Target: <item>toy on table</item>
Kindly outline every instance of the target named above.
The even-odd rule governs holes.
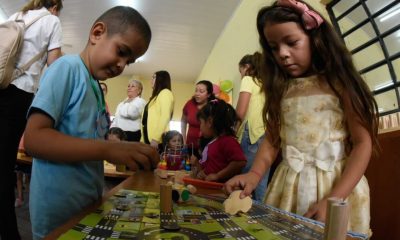
[[[222,189],[224,185],[223,183],[207,181],[193,178],[189,177],[185,177],[182,179],[184,183],[188,184],[192,184],[192,185],[205,188],[218,189]]]
[[[171,148],[165,148],[164,152],[160,154],[160,161],[157,168],[155,172],[158,176],[162,178],[166,178],[171,175],[173,175],[186,171],[186,175],[191,170],[190,157],[188,148],[185,144],[183,147]]]
[[[173,211],[172,204],[172,186],[169,184],[162,184],[160,187],[160,227],[168,231],[176,231],[180,229],[177,218]]]
[[[161,154],[161,159],[160,163],[165,161],[166,165],[166,169],[169,170],[183,170],[190,171],[190,167],[189,154],[188,149],[186,145],[182,146],[179,146],[175,148],[167,148],[167,146]]]
[[[234,215],[240,211],[245,213],[249,211],[251,209],[252,205],[252,199],[248,196],[242,199],[240,199],[240,193],[243,191],[239,190],[236,190],[231,193],[229,197],[225,200],[223,204],[224,208],[224,211],[229,214]]]
[[[172,195],[171,197],[173,201],[177,203],[184,202],[188,201],[189,199],[191,194],[195,194],[197,190],[194,186],[189,184],[189,185],[186,186],[184,185],[182,180],[179,181],[178,179],[178,182],[176,177],[174,180],[176,182],[170,181],[166,184],[172,187]]]
[[[326,219],[324,235],[324,240],[345,240],[346,238],[348,225],[349,215],[349,207],[347,202],[339,198],[333,197],[327,199],[328,203],[326,214]]]

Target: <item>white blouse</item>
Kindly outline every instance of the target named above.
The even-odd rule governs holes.
[[[141,118],[146,102],[144,99],[138,96],[137,98],[131,99],[128,98],[121,102],[117,107],[115,117],[110,127],[118,127],[125,131],[129,131],[133,132],[141,130]]]

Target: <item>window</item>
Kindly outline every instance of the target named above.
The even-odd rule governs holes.
[[[331,19],[336,29],[342,37],[344,42],[352,54],[354,62],[358,70],[363,77],[373,93],[378,104],[380,115],[385,115],[400,112],[400,20],[400,2],[397,0],[334,0],[326,6]]]
[[[181,132],[181,121],[175,121],[171,120],[169,123],[169,129],[171,130],[175,130],[179,132]]]

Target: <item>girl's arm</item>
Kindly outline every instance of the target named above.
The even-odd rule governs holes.
[[[244,121],[248,108],[251,97],[251,93],[243,91],[241,92],[240,92],[236,108],[236,112],[239,119],[240,120],[236,122],[235,128],[236,133],[243,121]]]
[[[187,117],[185,113],[185,112],[182,113],[181,122],[181,132],[183,136],[184,144],[186,144],[187,136],[187,131],[186,133],[187,127]]]
[[[332,197],[336,197],[344,199],[348,197],[365,172],[371,156],[372,150],[372,142],[371,137],[368,131],[361,123],[360,116],[359,117],[352,106],[349,95],[346,92],[343,96],[344,114],[350,134],[351,140],[353,147],[349,155],[341,177],[332,189],[329,195],[325,197],[322,201],[316,205],[311,207],[304,217],[313,217],[320,221],[324,221],[327,207],[326,199]]]
[[[26,149],[29,154],[35,157],[51,161],[68,163],[97,160],[100,161],[107,160],[113,163],[127,164],[132,169],[137,170],[139,165],[146,169],[151,169],[151,167],[155,167],[158,161],[157,153],[154,149],[147,145],[138,143],[118,142],[87,139],[76,138],[59,132],[53,128],[54,122],[52,118],[42,113],[34,112],[29,117],[26,128],[24,140]]]
[[[247,196],[250,196],[252,192],[256,187],[259,181],[261,176],[269,169],[276,158],[279,150],[279,148],[275,148],[271,143],[271,140],[267,132],[266,136],[261,143],[256,154],[253,165],[252,165],[251,169],[248,173],[236,176],[231,179],[227,181],[224,187],[227,193],[231,193],[234,190],[239,189],[243,189],[240,197],[243,198]]]
[[[223,181],[232,177],[240,173],[242,169],[242,168],[246,166],[246,161],[231,161],[226,167],[217,173],[213,173],[206,176],[205,179],[207,181]]]

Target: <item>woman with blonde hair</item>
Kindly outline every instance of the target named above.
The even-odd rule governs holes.
[[[122,129],[125,133],[127,137],[126,141],[134,141],[139,142],[141,137],[141,118],[146,102],[141,96],[142,91],[143,87],[141,82],[137,80],[131,80],[128,85],[127,94],[127,98],[118,105],[113,122],[111,127],[118,127]]]
[[[38,86],[40,76],[45,64],[49,65],[62,55],[61,50],[61,42],[62,34],[60,21],[58,17],[59,13],[63,7],[62,0],[31,0],[20,11],[10,16],[9,21],[18,19],[23,21],[27,24],[36,21],[25,30],[23,46],[17,61],[17,68],[23,66],[33,59],[37,59],[23,74],[13,80],[9,86],[0,90],[0,129],[0,177],[0,191],[2,195],[2,202],[0,205],[0,211],[2,214],[0,218],[0,233],[1,239],[20,239],[17,226],[14,205],[15,198],[14,193],[15,177],[14,168],[17,155],[18,145],[23,133],[26,123],[26,114]]]

